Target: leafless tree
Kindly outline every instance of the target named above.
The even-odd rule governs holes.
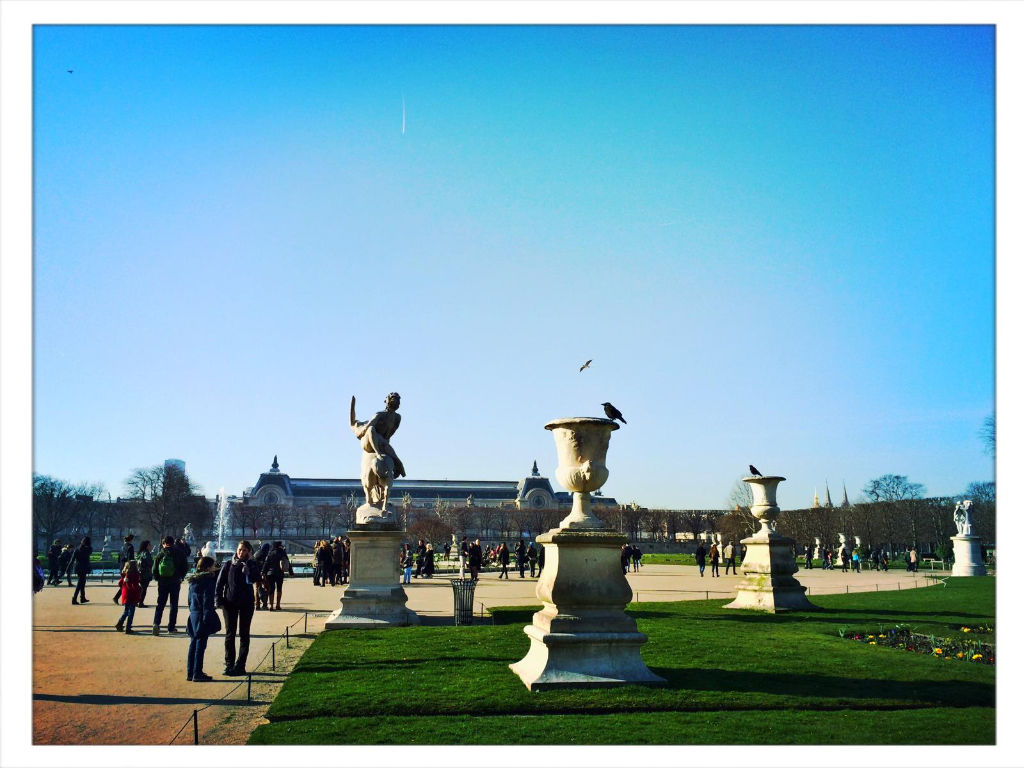
[[[334,532],[335,527],[339,520],[342,509],[342,505],[332,504],[318,504],[313,506],[312,511],[313,517],[320,527],[320,533],[321,537],[325,537]]]
[[[47,546],[61,533],[73,526],[75,498],[82,490],[63,480],[46,475],[35,474],[33,478],[33,527],[36,540],[42,539]]]
[[[921,508],[909,502],[923,497],[924,485],[910,482],[904,475],[888,474],[869,481],[862,491],[868,499],[875,502],[885,502],[892,514],[902,521],[907,523],[910,529],[910,543],[916,547],[920,547],[918,514]]]
[[[753,504],[753,494],[750,485],[738,478],[734,483],[729,495],[728,500],[729,508],[733,510],[737,509],[749,511]]]
[[[212,513],[208,503],[198,488],[181,469],[172,465],[156,465],[148,468],[137,468],[124,482],[130,498],[139,503],[145,524],[153,536],[157,537],[181,531],[187,523],[191,523],[196,531],[208,530],[212,519]]]
[[[994,457],[996,452],[996,423],[994,414],[986,418],[978,434],[983,444],[984,451],[990,456]]]

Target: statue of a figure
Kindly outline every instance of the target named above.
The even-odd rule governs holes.
[[[378,412],[366,422],[356,421],[355,396],[351,398],[350,415],[350,427],[362,445],[361,479],[367,506],[375,509],[367,510],[361,507],[357,512],[357,523],[373,518],[387,518],[391,514],[387,504],[394,478],[405,476],[404,466],[390,444],[390,439],[400,426],[401,416],[397,411],[400,405],[400,395],[392,391],[385,399],[385,410]]]
[[[956,503],[954,511],[954,521],[957,527],[957,536],[968,536],[972,535],[971,508],[972,504],[972,500],[964,500]]]
[[[195,542],[193,530],[191,523],[186,523],[183,533],[183,538],[187,544],[191,547],[193,546]]]

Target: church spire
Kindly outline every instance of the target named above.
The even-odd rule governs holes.
[[[814,496],[813,499],[812,508],[820,508],[819,497],[815,486]]]
[[[843,494],[841,503],[841,507],[849,507],[851,506],[848,499],[847,492],[845,485],[845,480],[843,483]]]
[[[831,501],[828,485],[826,480],[826,490],[824,502],[824,507],[830,508],[834,506]]]

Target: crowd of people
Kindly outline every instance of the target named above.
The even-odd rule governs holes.
[[[834,570],[838,562],[842,572],[860,572],[864,569],[888,571],[890,562],[887,551],[877,548],[873,549],[857,547],[848,548],[844,545],[837,550],[831,547],[826,547],[820,551],[821,567],[825,570]],[[911,547],[905,554],[906,571],[915,573],[918,569],[919,557],[916,547]],[[805,548],[804,559],[804,567],[809,570],[814,568],[814,560],[813,555],[815,548],[811,544]]]

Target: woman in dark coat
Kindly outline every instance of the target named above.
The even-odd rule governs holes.
[[[497,560],[501,567],[501,571],[499,574],[499,579],[504,578],[508,580],[508,567],[510,556],[506,542],[502,542],[498,549]]]
[[[85,536],[72,557],[72,565],[78,578],[77,584],[73,595],[72,604],[86,603],[90,601],[85,598],[86,579],[91,570],[91,558],[92,550],[90,536]],[[81,596],[80,600],[77,598]]]
[[[190,638],[187,660],[187,681],[205,682],[213,679],[203,672],[203,663],[208,637],[221,629],[221,624],[215,608],[217,574],[215,570],[216,563],[213,557],[203,556],[198,562],[196,572],[188,577],[189,585],[189,616],[185,630]]]
[[[150,540],[145,540],[141,542],[137,560],[139,565],[139,569],[141,590],[138,607],[147,607],[144,602],[148,587],[153,577],[153,568],[154,558],[151,551],[151,544]]]
[[[435,553],[432,547],[432,544],[427,544],[424,554],[424,578],[432,578],[433,576],[435,565]]]
[[[700,578],[703,578],[706,565],[706,560],[707,552],[702,542],[698,544],[695,554],[696,563],[699,569]]]
[[[712,544],[709,555],[712,577],[720,577],[719,568],[719,564],[720,556],[717,544]]]

